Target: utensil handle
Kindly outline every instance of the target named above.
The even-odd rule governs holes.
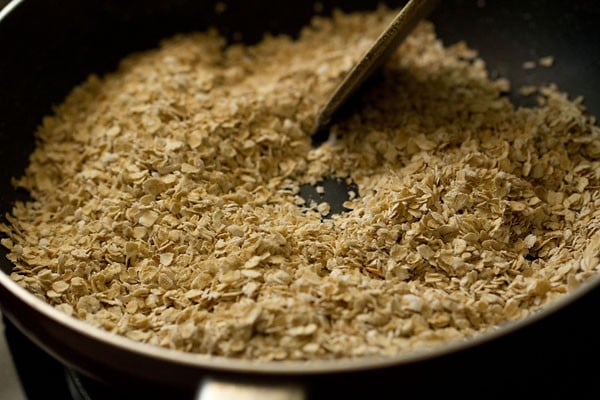
[[[241,400],[304,400],[307,398],[305,388],[296,384],[270,384],[245,381],[241,382],[237,381],[208,378],[201,383],[196,395],[196,400],[228,400],[232,399]]]
[[[434,8],[439,0],[409,0],[387,27],[374,42],[357,64],[351,70],[332,94],[320,111],[316,119],[316,131],[328,125],[333,115],[340,107],[375,70],[391,55],[404,39],[415,27],[419,21],[427,16]]]

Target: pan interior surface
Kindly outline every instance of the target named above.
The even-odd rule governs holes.
[[[0,158],[5,163],[0,170],[0,211],[5,214],[16,200],[26,199],[28,194],[15,192],[11,185],[11,178],[22,174],[34,145],[32,134],[43,116],[51,112],[51,106],[60,102],[72,87],[83,81],[91,73],[102,74],[113,70],[121,58],[133,51],[154,47],[160,39],[178,32],[201,30],[213,24],[232,40],[240,36],[249,43],[259,40],[264,31],[295,34],[314,14],[313,4],[300,2],[285,5],[272,1],[261,2],[254,11],[269,22],[258,29],[255,20],[244,18],[245,1],[227,2],[226,12],[216,13],[214,2],[176,1],[133,1],[125,3],[116,1],[64,1],[59,8],[43,1],[25,0],[0,22],[0,48],[4,53],[0,67],[0,90],[4,95],[0,99]],[[596,45],[600,40],[600,32],[592,28],[599,9],[590,2],[573,3],[567,1],[489,2],[483,7],[476,7],[473,2],[460,1],[444,2],[432,17],[439,35],[448,43],[465,39],[470,46],[478,49],[492,74],[509,78],[515,88],[527,84],[537,85],[556,82],[559,88],[575,96],[583,95],[590,114],[600,115],[600,50]],[[6,260],[3,247],[0,256],[0,283],[32,307],[73,330],[119,347],[170,362],[205,366],[216,369],[273,373],[312,373],[361,369],[413,361],[461,349],[501,335],[548,315],[591,290],[600,280],[595,277],[569,295],[525,321],[519,321],[481,335],[478,339],[451,343],[438,349],[387,359],[380,358],[330,362],[312,362],[266,363],[184,354],[133,342],[98,330],[64,315],[26,292],[7,277],[13,266]],[[522,68],[524,62],[552,54],[556,61],[554,68],[529,70]],[[377,2],[334,2],[323,2],[323,13],[339,6],[348,9],[373,8]],[[528,100],[510,92],[514,101],[527,104]]]

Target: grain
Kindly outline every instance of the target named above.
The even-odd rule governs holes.
[[[530,61],[532,60],[523,62],[522,67],[523,69],[527,70],[531,70],[536,68],[537,64],[535,61]]]
[[[394,13],[383,9],[371,13],[335,14],[332,19],[315,18],[297,40],[271,35],[255,46],[228,45],[214,32],[177,36],[163,42],[160,48],[126,57],[117,71],[102,78],[93,76],[75,89],[37,131],[38,142],[27,171],[15,184],[29,191],[32,201],[17,202],[1,228],[6,236],[1,242],[15,266],[12,279],[64,312],[103,329],[136,340],[183,351],[261,360],[316,359],[389,355],[463,339],[535,312],[597,273],[600,248],[600,151],[599,130],[578,100],[571,101],[553,86],[536,88],[540,104],[533,108],[515,108],[503,94],[510,88],[506,79],[491,80],[482,61],[464,42],[445,48],[436,38],[431,23],[421,23],[390,60],[358,112],[332,127],[331,138],[318,148],[311,147],[310,132],[319,106]],[[297,194],[301,184],[321,182],[326,176],[352,180],[358,189],[345,204],[350,211],[323,220],[329,204],[304,204]]]
[[[538,64],[543,67],[549,68],[553,66],[554,64],[554,57],[552,56],[544,56],[546,57],[542,57],[538,60]]]

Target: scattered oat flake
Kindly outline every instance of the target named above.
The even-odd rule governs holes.
[[[69,284],[63,281],[57,281],[53,283],[52,284],[52,288],[55,292],[60,293],[65,292],[70,286]]]
[[[538,61],[538,63],[540,66],[548,68],[553,66],[554,62],[554,57],[552,56],[544,56],[546,57],[541,57]]]
[[[174,256],[174,254],[172,253],[162,253],[160,256],[160,264],[165,266],[169,266],[173,262]]]
[[[329,214],[331,208],[330,204],[326,202],[323,202],[318,204],[317,209],[322,215],[326,215]]]
[[[530,96],[534,94],[538,91],[538,88],[536,86],[530,85],[524,85],[526,86],[522,86],[519,90],[519,93],[524,96]]]
[[[303,326],[295,327],[288,329],[287,333],[292,336],[302,336],[311,335],[316,332],[317,328],[318,327],[314,324],[310,324],[306,326]]]
[[[537,237],[531,233],[524,238],[524,242],[529,250],[530,249],[535,245],[535,244],[537,240]]]
[[[245,269],[249,269],[257,267],[259,265],[263,258],[260,256],[252,256],[249,260],[244,263],[243,268]]]
[[[139,218],[139,223],[144,226],[147,227],[151,227],[155,223],[159,216],[159,214],[154,211],[149,210],[142,212],[142,213]]]
[[[523,69],[528,70],[535,69],[536,67],[536,62],[534,61],[525,61],[524,63],[523,61],[522,67]]]

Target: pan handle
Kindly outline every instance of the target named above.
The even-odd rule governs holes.
[[[280,384],[269,384],[252,382],[215,379],[216,378],[207,378],[201,383],[196,395],[196,400],[227,400],[231,399],[242,400],[307,400],[305,388],[299,385],[290,383]]]

